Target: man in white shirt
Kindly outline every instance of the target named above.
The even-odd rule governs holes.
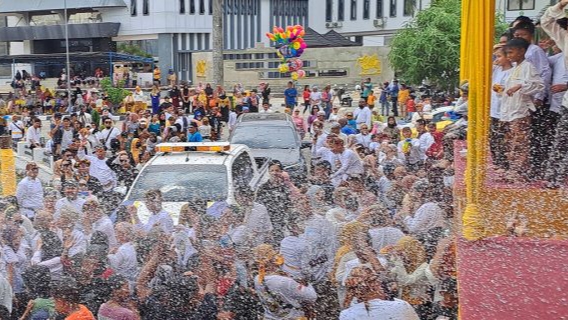
[[[107,150],[111,150],[111,142],[112,140],[117,138],[121,133],[121,131],[113,126],[113,120],[109,118],[106,118],[103,123],[105,128],[101,131],[98,134],[98,140],[104,145]]]
[[[363,175],[364,171],[363,163],[359,157],[354,151],[345,148],[345,143],[341,138],[337,137],[333,139],[333,144],[331,145],[331,149],[335,156],[332,166],[335,165],[336,170],[331,176],[332,182],[336,187],[346,180],[351,176],[359,176]]]
[[[360,133],[356,134],[355,137],[355,143],[362,145],[366,148],[369,148],[371,141],[371,136],[369,133],[369,128],[367,124],[362,124],[360,127]]]
[[[263,103],[262,108],[263,109],[259,110],[259,113],[274,113],[274,110],[272,110],[270,104],[266,103]]]
[[[110,248],[115,248],[117,245],[117,241],[112,221],[110,219],[102,210],[99,201],[96,197],[92,196],[85,200],[85,202],[83,205],[83,228],[85,232],[89,239],[95,231],[99,231],[105,234],[107,237]]]
[[[82,210],[85,200],[81,198],[78,198],[78,186],[76,182],[68,180],[63,186],[63,192],[65,196],[64,198],[58,200],[55,205],[54,221],[58,220],[63,207],[67,206],[72,208],[81,215]],[[76,221],[77,222],[80,226],[80,221]]]
[[[12,117],[12,121],[8,124],[8,129],[11,133],[11,135],[13,143],[17,144],[24,136],[25,127],[23,122],[20,120],[20,116],[19,115],[15,115],[13,116]]]
[[[109,191],[116,187],[117,181],[116,173],[111,169],[107,163],[106,152],[103,147],[104,146],[99,145],[94,148],[95,152],[95,156],[90,155],[86,155],[86,150],[84,145],[79,151],[78,154],[79,159],[86,159],[90,161],[90,167],[89,174],[94,177],[98,179],[102,186],[104,191]]]
[[[146,223],[140,222],[137,213],[133,217],[137,223],[138,227],[142,229],[143,232],[147,234],[155,227],[161,227],[163,231],[168,235],[172,233],[174,228],[174,223],[172,218],[169,213],[164,210],[162,206],[162,194],[160,190],[154,189],[147,192],[145,196],[145,207],[149,210],[151,215]]]
[[[135,283],[138,272],[138,266],[136,250],[132,242],[134,238],[134,231],[132,225],[126,222],[121,222],[115,225],[115,233],[119,246],[110,250],[110,254],[108,256],[110,266],[116,273],[121,275],[128,279],[130,283]]]
[[[312,107],[315,106],[320,106],[322,98],[322,96],[321,92],[318,91],[318,87],[317,86],[313,86],[312,88],[312,92],[310,94],[310,104]]]
[[[43,208],[43,187],[41,181],[37,178],[39,169],[36,163],[31,162],[26,165],[26,177],[24,178],[18,183],[17,188],[16,195],[21,214],[33,220],[36,211]]]
[[[42,124],[40,119],[38,118],[34,118],[32,126],[28,128],[27,132],[26,133],[26,140],[28,144],[31,149],[39,147],[41,147],[40,139],[41,137],[41,130]]]
[[[56,232],[62,243],[68,242],[72,243],[71,247],[64,246],[64,254],[67,254],[70,258],[78,254],[86,252],[87,242],[83,233],[77,228],[77,224],[80,219],[80,214],[74,206],[64,205],[60,210],[60,215],[55,222],[56,228],[57,226]]]
[[[360,129],[363,124],[366,124],[368,128],[371,126],[372,121],[372,113],[370,109],[367,104],[366,100],[360,98],[359,103],[359,109],[354,110],[354,116],[356,120],[357,125],[357,129],[361,130]]]

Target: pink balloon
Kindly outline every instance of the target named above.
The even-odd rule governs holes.
[[[298,70],[297,73],[299,78],[304,78],[306,76],[306,72],[303,70]]]

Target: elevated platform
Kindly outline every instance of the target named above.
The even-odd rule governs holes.
[[[506,220],[515,214],[521,214],[526,216],[529,222],[527,236],[532,237],[547,238],[555,236],[568,238],[568,195],[564,194],[559,190],[545,189],[543,182],[525,183],[504,183],[497,180],[494,170],[489,166],[479,197],[483,200],[479,206],[480,213],[484,218],[485,237],[506,234]],[[466,148],[465,141],[458,141],[455,146],[455,196],[457,213],[461,216],[465,207],[466,201],[464,177],[466,166],[466,159],[459,156],[459,151]]]
[[[568,305],[566,294],[568,287],[568,241],[562,240],[523,238],[494,237],[472,242],[461,239],[458,243],[458,276],[460,304],[460,319],[491,320],[497,319],[501,320],[548,319],[568,319]]]

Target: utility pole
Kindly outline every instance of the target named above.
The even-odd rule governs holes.
[[[65,18],[64,25],[65,36],[66,58],[66,76],[67,84],[66,82],[67,92],[67,101],[69,105],[71,101],[71,94],[70,79],[71,75],[70,64],[69,38],[68,25],[68,19],[69,19],[68,15],[67,0],[64,0],[64,20]]]
[[[224,86],[224,74],[223,51],[224,47],[223,30],[223,17],[224,15],[223,10],[224,4],[224,0],[213,0],[212,29],[212,53],[213,67],[212,65],[213,78],[215,85],[219,85]]]

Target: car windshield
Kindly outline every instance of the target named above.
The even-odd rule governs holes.
[[[158,189],[162,192],[163,202],[185,202],[189,200],[198,200],[215,201],[226,200],[227,196],[227,187],[228,183],[226,166],[222,165],[159,165],[157,166],[150,166],[141,172],[139,177],[132,189],[128,200],[137,201],[143,201],[146,192],[150,189]]]
[[[247,126],[242,126],[236,128],[231,139],[231,143],[236,144],[243,144],[252,149],[293,149],[298,147],[296,141],[294,129],[290,127],[274,127],[262,126],[255,130]]]

